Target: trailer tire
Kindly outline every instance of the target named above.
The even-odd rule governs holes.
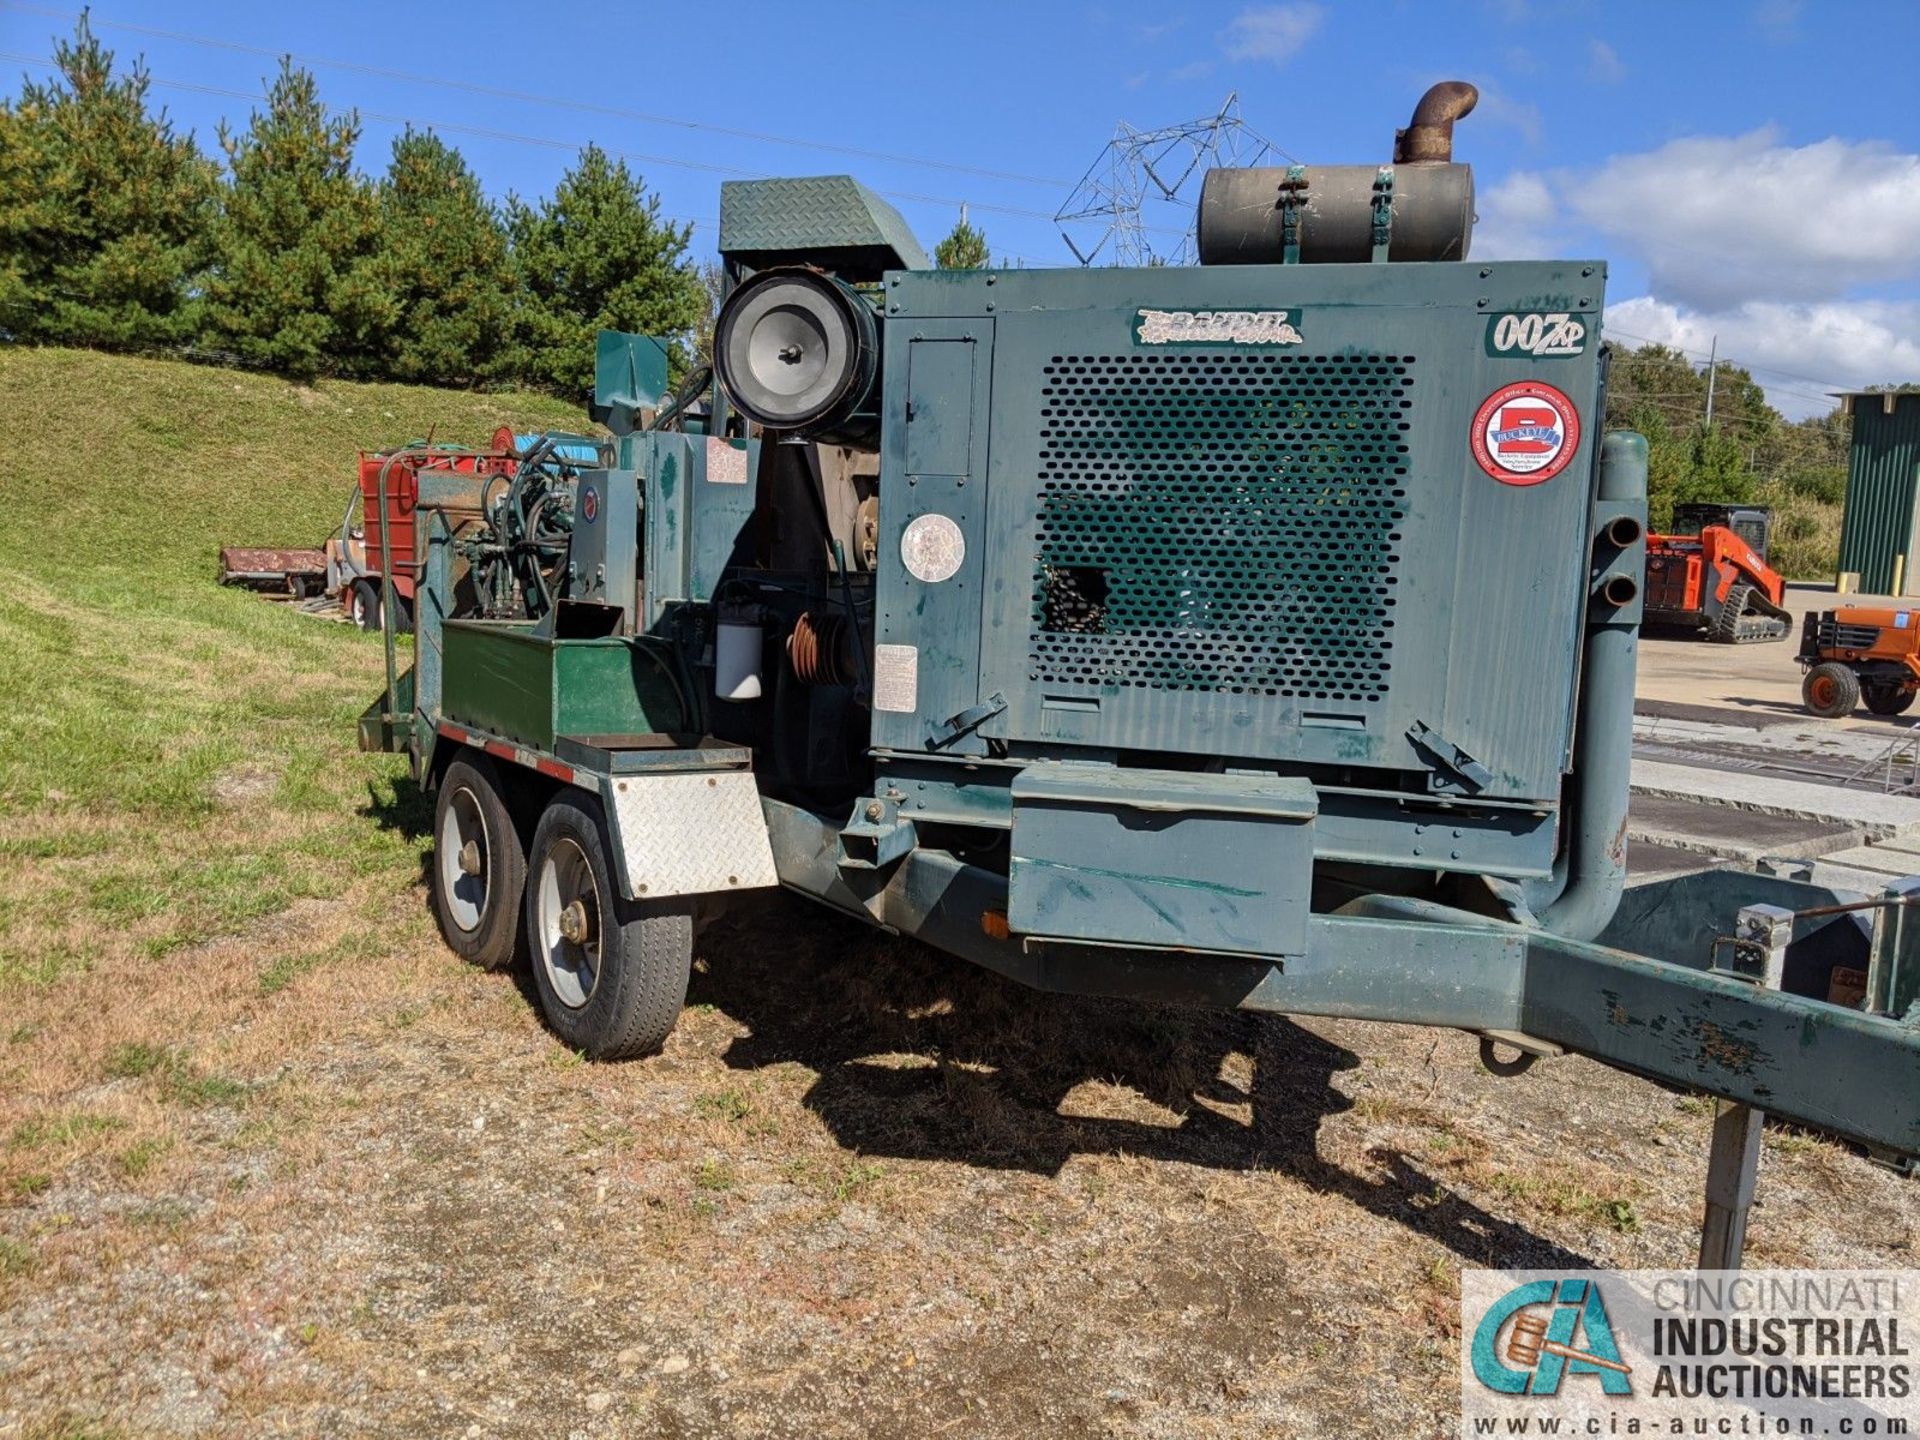
[[[348,606],[350,618],[362,631],[377,631],[381,629],[381,610],[379,590],[370,580],[363,578],[353,581],[348,594]]]
[[[1869,712],[1881,716],[1899,716],[1912,707],[1916,697],[1916,691],[1897,682],[1871,682],[1862,687],[1863,700]]]
[[[1836,719],[1851,715],[1861,699],[1861,688],[1858,676],[1850,666],[1838,661],[1828,661],[1812,666],[1803,682],[1803,701],[1810,712],[1823,718]]]
[[[685,899],[642,903],[625,900],[613,884],[603,813],[597,800],[577,788],[559,791],[543,813],[534,833],[525,905],[534,979],[547,1022],[562,1041],[595,1060],[617,1060],[655,1053],[665,1044],[684,1005],[692,959],[692,905]]]
[[[443,938],[453,951],[483,969],[501,969],[524,959],[527,951],[522,915],[527,869],[525,848],[502,789],[498,770],[486,756],[469,752],[453,759],[442,776],[436,798],[432,870],[434,909]]]

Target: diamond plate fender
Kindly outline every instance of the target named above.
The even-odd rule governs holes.
[[[609,836],[623,873],[618,879],[630,898],[647,899],[768,887],[778,883],[759,792],[750,771],[621,776],[610,783]]]

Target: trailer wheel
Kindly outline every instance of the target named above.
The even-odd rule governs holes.
[[[497,770],[485,756],[470,754],[452,760],[441,780],[436,801],[435,850],[432,867],[434,906],[441,932],[451,950],[484,969],[499,969],[524,957],[526,950],[521,915],[527,870],[524,847],[503,796]]]
[[[1915,703],[1916,691],[1897,682],[1868,683],[1863,688],[1863,700],[1868,710],[1875,715],[1886,716],[1896,716],[1904,713]]]
[[[1853,712],[1861,698],[1861,689],[1858,677],[1851,667],[1841,662],[1827,661],[1816,665],[1808,672],[1803,683],[1803,700],[1808,710],[1823,718],[1844,718]]]
[[[655,1053],[666,1042],[685,1000],[692,957],[692,905],[683,901],[636,903],[621,898],[613,883],[600,804],[581,790],[565,790],[548,805],[535,831],[525,903],[535,982],[547,1022],[564,1042],[597,1060],[614,1060]]]
[[[362,578],[354,581],[349,592],[348,602],[350,618],[363,631],[378,631],[381,627],[381,608],[378,588],[368,579]]]

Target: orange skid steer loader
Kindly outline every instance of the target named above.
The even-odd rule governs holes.
[[[1770,511],[1759,508],[1701,504],[1674,507],[1674,533],[1648,535],[1647,550],[1646,625],[1703,632],[1705,638],[1722,644],[1782,640],[1791,633],[1792,617],[1783,607],[1784,578],[1767,563]]]

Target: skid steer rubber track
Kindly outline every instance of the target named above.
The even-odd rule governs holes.
[[[1784,640],[1791,632],[1791,616],[1750,585],[1743,582],[1731,586],[1725,603],[1707,631],[1709,638],[1716,643],[1739,644]]]

